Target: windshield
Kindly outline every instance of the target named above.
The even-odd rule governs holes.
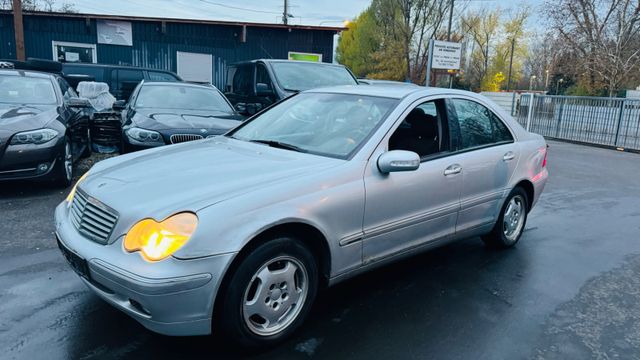
[[[202,110],[210,111],[233,112],[233,109],[222,95],[215,88],[209,88],[189,86],[180,86],[170,85],[166,86],[160,85],[143,85],[138,95],[135,103],[136,107],[145,108],[179,109]]]
[[[228,135],[234,138],[247,141],[259,142],[274,146],[321,155],[346,159],[350,157],[380,124],[398,101],[394,99],[346,94],[312,93],[303,93],[274,106]]]
[[[276,79],[282,88],[289,91],[302,91],[314,88],[329,86],[344,85],[357,85],[356,81],[345,67],[337,66],[333,66],[311,63],[281,62],[274,62],[272,65]]]
[[[38,78],[25,76],[5,75],[0,75],[0,103],[22,104],[41,105],[49,105],[56,104],[57,100],[53,84],[49,78]]]

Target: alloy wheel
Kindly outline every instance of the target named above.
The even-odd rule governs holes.
[[[300,260],[290,256],[279,256],[264,263],[254,274],[246,289],[243,297],[242,312],[245,323],[250,331],[257,335],[264,336],[271,336],[283,331],[294,322],[300,313],[307,298],[309,287],[307,270]]]
[[[526,214],[525,207],[525,199],[520,195],[515,195],[509,202],[504,212],[503,219],[503,232],[506,238],[510,241],[516,241],[523,229]]]

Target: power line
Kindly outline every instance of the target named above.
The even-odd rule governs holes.
[[[260,13],[272,14],[276,14],[281,15],[281,13],[279,12],[266,11],[262,10],[258,10],[240,7],[214,2],[205,0],[200,0],[200,1],[205,3],[222,7],[232,9],[246,11]]]

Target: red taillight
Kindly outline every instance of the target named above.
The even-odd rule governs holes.
[[[547,145],[544,151],[545,151],[544,157],[542,162],[542,166],[543,168],[546,167],[547,163],[547,158],[548,150],[549,146]]]

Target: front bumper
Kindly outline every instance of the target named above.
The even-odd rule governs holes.
[[[110,304],[124,312],[152,331],[166,335],[185,336],[210,334],[214,300],[223,275],[230,264],[234,254],[225,254],[189,260],[181,260],[171,257],[155,263],[146,262],[138,253],[127,253],[122,246],[122,238],[108,245],[101,245],[82,236],[69,221],[67,204],[64,202],[56,208],[55,216],[56,234],[64,247],[86,261],[88,276],[80,278],[90,289]]]
[[[0,145],[0,180],[12,180],[35,179],[47,176],[55,166],[57,161],[62,161],[64,141],[64,138],[59,137],[46,143],[38,145],[34,144],[14,145],[3,144],[4,146]],[[46,169],[40,167],[44,165]]]

